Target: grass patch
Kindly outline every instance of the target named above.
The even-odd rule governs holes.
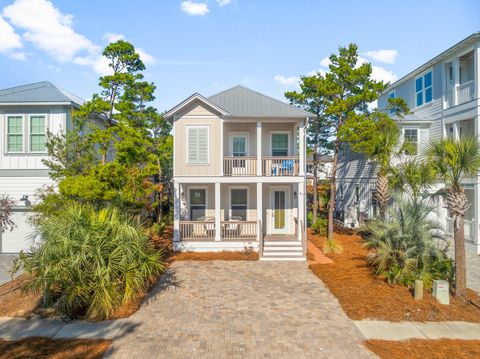
[[[415,301],[409,289],[401,285],[388,285],[384,279],[373,276],[372,270],[367,263],[368,250],[363,245],[363,239],[358,235],[344,232],[334,234],[334,239],[344,248],[341,254],[330,253],[326,255],[335,262],[327,265],[319,264],[313,264],[309,266],[313,273],[318,276],[338,299],[343,309],[351,319],[357,320],[366,319],[373,319],[393,321],[457,321],[480,322],[480,309],[471,304],[465,304],[453,297],[449,306],[441,305],[426,291],[422,301]],[[309,232],[309,239],[316,246],[321,249],[326,242],[326,238],[315,235]],[[476,303],[480,303],[480,298],[475,292],[469,291],[470,299]]]
[[[434,340],[413,339],[404,341],[369,340],[365,342],[366,347],[381,358],[390,359],[402,359],[407,358],[411,359],[438,358],[454,358],[459,359],[476,358],[480,357],[480,340],[458,340],[446,339]]]
[[[32,337],[19,340],[15,340],[9,341],[0,339],[0,358],[37,358],[60,359],[66,358],[73,359],[101,359],[112,341],[104,340],[76,339],[54,339],[39,337]]]

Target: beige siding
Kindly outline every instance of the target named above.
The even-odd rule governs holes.
[[[271,156],[271,134],[276,131],[283,132],[287,131],[289,134],[289,155],[293,156],[297,154],[296,141],[296,134],[294,134],[295,123],[262,123],[262,156]]]
[[[175,176],[219,176],[221,173],[221,163],[220,159],[221,153],[221,124],[222,120],[218,116],[201,105],[197,104],[196,106],[192,106],[189,111],[185,112],[180,118],[175,121],[174,127],[175,135],[174,139],[175,163]],[[208,155],[209,159],[208,164],[191,164],[187,163],[187,154],[188,150],[187,131],[188,126],[209,126],[209,140]]]
[[[246,185],[238,184],[226,185],[228,184],[222,184],[221,189],[221,204],[222,212],[221,216],[222,220],[228,220],[230,216],[230,192],[231,188],[247,188],[248,192],[247,209],[247,220],[252,221],[257,220],[257,205],[256,188],[256,184],[250,184]]]
[[[236,133],[248,133],[248,156],[255,156],[257,152],[256,145],[257,141],[256,132],[256,123],[232,123],[224,122],[224,155],[227,156],[231,155],[230,140],[230,136]]]

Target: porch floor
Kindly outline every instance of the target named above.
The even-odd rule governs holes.
[[[271,235],[266,235],[264,236],[264,240],[265,242],[270,241],[284,242],[293,241],[297,241],[298,239],[298,237],[294,235],[288,234],[269,234]]]

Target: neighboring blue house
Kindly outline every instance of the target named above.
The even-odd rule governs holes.
[[[449,137],[456,139],[473,134],[480,135],[480,103],[479,99],[480,69],[480,33],[474,33],[427,62],[389,86],[379,99],[378,104],[379,109],[386,109],[388,98],[403,98],[414,113],[398,124],[404,137],[416,144],[412,152],[405,155],[410,156],[421,155],[428,141]],[[373,218],[379,213],[374,195],[376,178],[375,163],[368,161],[361,155],[346,151],[343,155],[339,167],[337,185],[337,213],[347,226],[358,226],[364,218]],[[479,178],[470,178],[464,182],[467,195],[472,205],[467,212],[465,220],[465,235],[468,248],[480,253],[480,201]],[[436,209],[436,213],[448,233],[453,233],[453,224],[442,204]]]
[[[45,185],[51,185],[52,181],[49,177],[48,170],[42,161],[46,156],[45,140],[47,131],[54,133],[64,132],[71,124],[71,113],[74,108],[78,108],[84,101],[80,98],[48,82],[41,82],[32,84],[0,90],[0,120],[1,124],[0,149],[0,195],[7,195],[15,200],[15,209],[12,218],[16,225],[13,231],[0,232],[0,253],[16,253],[23,249],[28,248],[31,243],[31,233],[35,231],[28,222],[31,206],[36,200],[35,192]]]

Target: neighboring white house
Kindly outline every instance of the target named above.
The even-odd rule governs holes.
[[[241,86],[237,86],[207,98],[197,93],[192,95],[169,111],[165,116],[174,121],[174,246],[176,250],[207,251],[242,250],[246,249],[259,250],[261,259],[286,259],[305,260],[306,219],[305,206],[306,159],[305,129],[310,113]]]
[[[480,135],[480,102],[479,98],[480,70],[480,33],[474,33],[419,67],[388,87],[378,100],[379,109],[386,109],[388,98],[403,98],[413,113],[398,123],[404,137],[416,144],[414,151],[409,156],[421,155],[428,141],[449,137],[457,139],[467,135]],[[363,156],[346,150],[342,155],[339,165],[337,185],[337,215],[349,226],[357,226],[365,218],[375,217],[378,212],[374,194],[375,190],[376,172],[375,163],[369,161]],[[466,215],[465,222],[465,235],[468,248],[480,254],[480,198],[479,177],[467,179],[464,184],[467,196],[472,204]],[[436,210],[436,214],[448,233],[452,233],[453,229],[452,219],[448,218],[446,209],[441,203]]]
[[[319,158],[319,163],[317,171],[317,180],[325,180],[331,178],[332,173],[333,161],[333,156],[324,155]],[[313,185],[313,180],[314,176],[313,169],[313,157],[308,155],[307,160],[306,170],[307,174],[307,185]]]
[[[0,232],[0,253],[17,253],[23,249],[27,249],[32,242],[31,234],[35,231],[28,222],[31,206],[36,201],[35,194],[37,190],[45,185],[52,184],[46,166],[41,162],[46,156],[45,140],[47,131],[54,133],[63,132],[70,126],[72,109],[79,107],[84,101],[80,98],[47,82],[40,82],[32,84],[0,90],[0,132],[0,195],[7,195],[14,199],[15,203],[12,219],[16,225],[13,231]]]

